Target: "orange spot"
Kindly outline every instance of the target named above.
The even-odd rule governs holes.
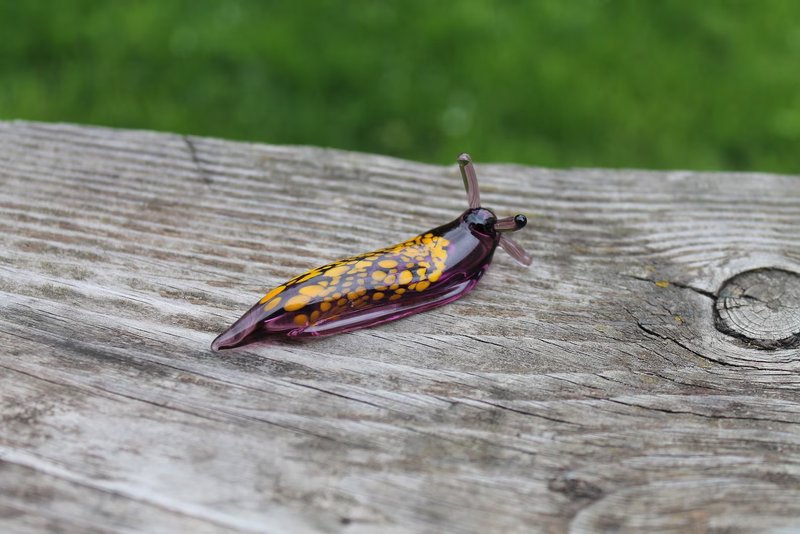
[[[380,267],[389,269],[394,267],[396,266],[398,262],[394,260],[383,260],[378,263]]]
[[[307,324],[308,318],[305,314],[297,314],[293,319],[294,324],[295,324],[299,326],[303,326]]]
[[[430,284],[428,281],[421,281],[416,284],[416,291],[420,292],[425,290],[426,289],[427,289]]]
[[[331,302],[325,301],[327,302],[323,302],[320,306],[320,310],[323,312],[326,312],[330,310],[332,306],[330,303]]]
[[[360,296],[365,294],[367,290],[365,287],[361,287],[355,290],[355,292],[356,294]]]
[[[299,293],[307,296],[314,297],[319,295],[326,289],[319,285],[312,285],[310,286],[306,286],[299,289]]]
[[[280,297],[276,298],[275,298],[266,304],[263,309],[266,311],[269,311],[274,308],[280,303],[281,299]]]
[[[417,272],[417,276],[421,279],[424,279],[427,271],[425,268],[420,268],[415,272]]]
[[[435,282],[440,278],[441,274],[441,272],[439,271],[435,271],[428,276],[429,281],[431,282]]]
[[[314,270],[309,272],[297,281],[300,283],[311,279],[321,274],[318,270]]]
[[[394,274],[390,274],[384,278],[383,283],[387,285],[391,285],[395,283],[396,279],[396,277]]]
[[[345,273],[349,270],[349,266],[337,266],[325,272],[324,274],[329,277],[334,278],[340,276]]]
[[[287,311],[295,311],[300,309],[310,302],[310,297],[303,295],[297,295],[292,297],[285,303],[284,308]]]
[[[410,283],[413,278],[413,276],[411,272],[407,270],[405,270],[399,273],[398,280],[399,284],[404,285],[408,285],[406,284]]]
[[[395,290],[399,288],[399,284],[394,284],[390,286],[391,291],[392,290]]]
[[[406,289],[404,288],[399,288],[395,290],[395,293],[400,294],[402,294],[406,292]]]
[[[390,297],[389,296],[389,300],[397,300],[403,297],[402,296],[401,294],[395,294]]]
[[[661,281],[656,281],[655,284],[657,286],[663,288],[669,287],[670,284],[669,281],[665,280],[659,280]]]
[[[341,307],[342,306],[343,306],[347,303],[347,299],[343,298],[342,298],[337,301],[337,305]]]
[[[310,316],[310,320],[312,323],[316,321],[319,317],[320,315],[320,311],[316,310],[312,312]]]
[[[354,291],[352,292],[347,293],[347,298],[352,301],[353,300],[357,299],[359,295]]]
[[[372,299],[375,300],[379,300],[383,298],[385,296],[384,293],[380,292],[377,292],[372,295]]]
[[[259,303],[263,304],[270,300],[277,295],[282,292],[285,288],[286,287],[282,285],[275,288],[268,293],[261,299]]]
[[[362,269],[368,267],[372,265],[372,261],[367,261],[361,260],[363,261],[359,261],[355,264],[355,268],[360,269]]]
[[[386,273],[383,271],[374,271],[371,276],[375,280],[380,281],[382,280],[386,277]]]

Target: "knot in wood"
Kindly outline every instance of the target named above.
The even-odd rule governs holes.
[[[720,288],[715,306],[717,319],[716,324],[720,331],[744,340],[750,344],[762,349],[793,348],[800,346],[800,276],[792,272],[775,268],[763,268],[743,272],[727,280]]]

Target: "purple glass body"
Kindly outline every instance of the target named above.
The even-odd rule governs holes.
[[[480,206],[475,174],[468,156],[464,153],[458,158],[471,206],[455,220],[393,246],[333,262],[298,276],[273,289],[229,328],[213,341],[212,348],[216,350],[236,347],[258,341],[284,337],[297,338],[337,334],[384,323],[441,306],[460,298],[473,289],[488,268],[498,244],[524,265],[530,265],[530,257],[516,244],[502,234],[525,227],[526,219],[521,215],[498,220],[493,212]]]

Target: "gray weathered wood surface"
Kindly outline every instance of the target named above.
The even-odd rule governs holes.
[[[155,133],[20,122],[0,122],[0,531],[244,532],[739,531],[800,527],[800,354],[795,330],[785,331],[786,322],[800,318],[796,274],[800,269],[800,178],[758,174],[543,169],[481,163],[480,147],[472,147],[486,204],[502,214],[528,213],[531,224],[515,237],[536,256],[528,271],[499,251],[490,272],[474,292],[453,305],[377,328],[305,343],[283,343],[222,353],[209,351],[211,339],[272,287],[311,266],[399,241],[455,217],[466,204],[456,165],[440,167],[368,155],[310,148],[268,146]],[[736,285],[716,299],[725,280],[751,269],[767,269],[752,294]],[[748,332],[724,332],[723,314],[734,329],[751,320]],[[781,276],[772,291],[771,272]]]

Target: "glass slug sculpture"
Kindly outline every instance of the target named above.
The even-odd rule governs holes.
[[[492,211],[481,207],[477,177],[469,155],[465,153],[459,156],[458,160],[470,207],[454,220],[396,245],[333,262],[300,275],[273,289],[231,326],[213,341],[212,350],[227,349],[263,340],[286,337],[291,338],[331,335],[376,325],[442,306],[463,296],[473,289],[488,268],[498,245],[524,266],[530,265],[531,257],[516,243],[504,234],[524,228],[527,220],[524,214],[498,219]]]

